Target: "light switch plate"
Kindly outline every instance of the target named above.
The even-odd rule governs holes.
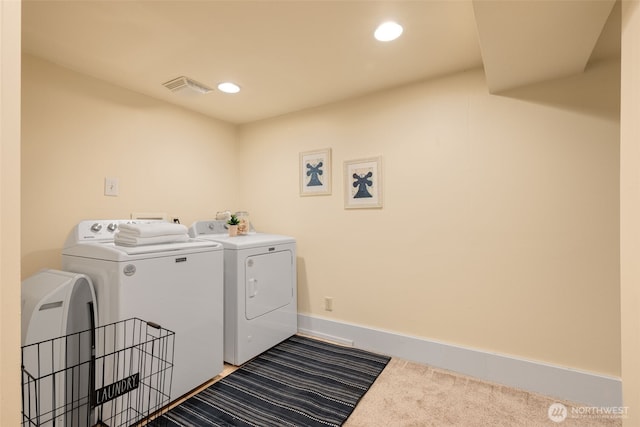
[[[111,177],[105,177],[104,194],[106,196],[118,196],[119,194],[119,182],[117,178]]]

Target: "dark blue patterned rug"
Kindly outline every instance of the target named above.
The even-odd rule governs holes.
[[[151,424],[155,426],[257,426],[261,427],[304,426],[341,426],[353,411],[356,405],[388,363],[391,358],[348,347],[344,347],[300,336],[293,336],[247,363],[237,370],[163,415]]]

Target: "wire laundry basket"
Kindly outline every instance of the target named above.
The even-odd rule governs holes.
[[[159,412],[169,404],[173,369],[175,333],[154,323],[134,318],[28,345],[22,346],[22,427],[36,426],[59,427],[108,426],[129,426],[142,421]]]

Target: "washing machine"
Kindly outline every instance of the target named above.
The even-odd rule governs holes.
[[[62,254],[63,270],[85,274],[90,277],[95,289],[98,308],[97,327],[136,317],[148,322],[154,322],[175,333],[174,363],[170,399],[174,400],[218,375],[223,370],[223,245],[212,241],[193,239],[183,242],[167,243],[139,246],[121,246],[114,243],[115,232],[120,224],[151,221],[111,220],[86,220],[76,225],[65,242]]]
[[[293,335],[297,333],[297,290],[296,267],[296,243],[294,237],[256,232],[230,237],[224,220],[196,221],[189,229],[189,236],[221,243],[224,248],[224,361],[234,365],[240,365]]]

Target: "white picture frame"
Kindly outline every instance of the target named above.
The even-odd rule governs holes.
[[[345,161],[344,164],[344,205],[345,209],[383,208],[382,173],[382,156],[375,157]]]
[[[332,180],[331,157],[331,148],[325,148],[325,149],[303,152],[300,153],[299,170],[300,196],[307,196],[330,195],[332,191],[331,184]]]

